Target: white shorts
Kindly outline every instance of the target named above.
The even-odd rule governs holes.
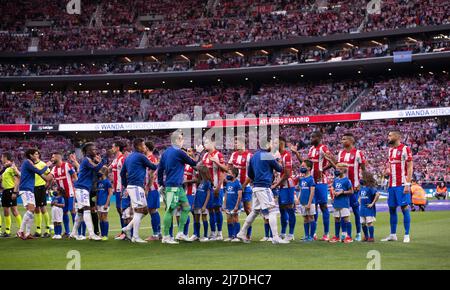
[[[270,188],[254,187],[252,190],[252,209],[255,210],[263,210],[276,208],[276,203],[272,192]]]
[[[109,208],[111,207],[107,207],[107,208],[105,211],[104,206],[97,206],[97,212],[102,213],[107,213],[109,212]]]
[[[138,208],[146,208],[147,206],[147,202],[144,189],[142,187],[134,186],[128,185],[130,186],[127,186],[126,190],[131,200],[131,206],[133,209]]]
[[[76,201],[76,208],[79,210],[85,207],[90,207],[90,202],[89,193],[87,190],[83,189],[76,188],[75,191]]]
[[[230,210],[225,210],[225,213],[228,215],[239,215],[241,213],[241,209],[238,209],[237,213],[236,211],[235,213]]]
[[[343,208],[339,209],[334,209],[334,211],[333,215],[335,218],[339,218],[348,217],[350,216],[350,212],[349,208]]]
[[[315,204],[311,204],[310,208],[308,209],[310,210],[307,210],[305,205],[300,205],[300,211],[302,216],[308,216],[315,215],[316,213],[316,211]]]
[[[36,205],[35,200],[35,196],[33,192],[29,191],[19,191],[19,195],[21,196],[23,205],[25,207],[30,204],[35,205]]]
[[[58,222],[56,223],[61,223],[63,219],[63,209],[59,207],[53,206],[51,207],[52,223]]]
[[[122,211],[122,219],[129,219],[133,217],[133,212],[131,208],[130,207],[126,208],[126,209]]]
[[[196,208],[193,210],[194,214],[196,214],[203,215],[201,214],[207,215],[209,213],[208,209],[206,209],[203,211],[202,212],[202,208]]]
[[[367,216],[365,217],[361,216],[360,219],[361,224],[368,224],[376,221],[376,218],[373,216]]]

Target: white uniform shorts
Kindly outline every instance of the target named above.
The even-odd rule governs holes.
[[[131,207],[128,207],[122,211],[122,219],[129,219],[133,217],[133,209],[132,211]]]
[[[131,200],[131,206],[133,209],[138,208],[146,208],[147,206],[147,200],[146,198],[144,189],[142,187],[129,185],[130,186],[127,186],[126,190]]]
[[[29,191],[19,191],[19,195],[21,196],[23,205],[25,207],[30,204],[32,205],[36,205],[35,198],[35,196],[33,192]]]
[[[62,223],[63,217],[63,209],[59,207],[56,206],[52,206],[51,211],[52,219],[52,223]]]
[[[271,188],[255,187],[252,190],[252,209],[255,210],[261,210],[272,209],[276,208],[276,204]]]
[[[350,212],[349,208],[338,208],[334,209],[333,217],[334,216],[336,218],[341,218],[350,216]]]
[[[206,209],[203,211],[202,212],[202,208],[196,208],[193,210],[194,214],[204,215],[202,214],[207,215],[209,213],[208,209]]]
[[[105,210],[103,205],[99,206],[97,206],[97,212],[102,213],[108,213],[109,211],[110,206],[109,208],[108,206],[106,210]]]
[[[88,190],[76,188],[75,190],[76,202],[76,208],[79,210],[85,207],[90,207],[90,198]]]
[[[311,216],[316,214],[316,211],[315,204],[312,203],[309,209],[307,210],[305,205],[300,205],[300,211],[302,216]]]
[[[361,216],[360,219],[361,224],[368,224],[376,221],[376,218],[373,216],[364,216],[366,217]]]

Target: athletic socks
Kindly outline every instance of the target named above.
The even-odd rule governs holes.
[[[215,212],[211,211],[209,211],[209,216],[210,220],[209,221],[212,234],[213,233],[216,231],[216,217]]]
[[[34,216],[34,223],[36,227],[36,231],[34,231],[38,234],[41,234],[42,233],[41,229],[42,219],[42,213],[35,213]]]
[[[335,221],[335,237],[338,237],[338,239],[340,235],[341,221]]]
[[[173,237],[173,221],[169,228],[169,234],[172,238]]]
[[[227,223],[228,232],[228,236],[229,238],[233,238],[234,232],[234,223]]]
[[[134,213],[133,222],[133,237],[135,238],[139,238],[139,234],[140,224],[142,219],[144,215],[144,214],[136,212]]]
[[[278,233],[277,224],[277,217],[275,213],[269,213],[269,221],[270,227],[274,238],[275,237],[279,237]]]
[[[20,227],[22,223],[22,217],[19,213],[19,215],[15,217],[17,227],[20,228]]]
[[[286,210],[288,214],[289,222],[289,233],[290,235],[294,235],[295,227],[296,223],[295,208],[290,208]]]
[[[108,236],[109,228],[109,222],[107,221],[100,221],[100,227],[101,235],[102,237],[106,237]]]
[[[173,217],[172,212],[166,211],[163,217],[164,231],[163,235],[166,236],[168,236],[170,233],[170,229],[172,225],[173,219]]]
[[[369,238],[368,227],[366,225],[362,225],[362,230],[364,234],[365,239],[366,238]]]
[[[392,207],[390,209],[389,207],[390,218],[390,222],[391,234],[396,234],[398,220],[397,213],[397,209]]]
[[[208,221],[203,221],[203,227],[204,233],[204,237],[208,237]],[[199,233],[200,235],[200,231],[199,229]]]
[[[200,237],[200,222],[195,222],[194,220],[194,234],[196,237]]]
[[[221,210],[219,210],[215,213],[216,219],[215,219],[217,226],[217,231],[220,232],[222,231],[223,221],[223,215]]]
[[[62,233],[62,225],[60,224],[58,225],[54,225],[55,236],[56,235],[61,235]]]
[[[361,232],[361,222],[359,208],[358,206],[354,206],[356,207],[352,207],[355,218],[355,225],[357,234],[360,234]]]
[[[235,222],[234,225],[234,236],[232,237],[236,237],[239,232],[241,227],[239,222]],[[250,233],[251,231],[251,226],[250,226],[248,230],[247,228],[247,234],[249,231],[250,228]]]
[[[160,222],[161,224],[160,216],[158,211],[156,211],[150,215],[151,219],[152,230],[154,235],[156,235],[160,234]]]
[[[93,225],[91,211],[89,210],[85,210],[83,213],[83,219],[86,225],[86,226],[89,236],[91,236],[95,234]]]
[[[281,231],[281,235],[287,234],[286,233],[286,232],[288,221],[288,214],[286,209],[282,208],[280,208],[280,215]]]
[[[310,223],[304,223],[304,231],[305,235],[304,233],[305,238],[308,238],[310,235]]]
[[[190,217],[190,216],[188,216],[187,220],[184,226],[183,232],[187,237],[189,233]]]
[[[250,226],[247,230],[247,237],[251,237],[252,233],[252,226]],[[240,228],[240,223],[236,223],[239,225],[239,230]]]
[[[348,222],[346,226],[347,233],[350,238],[352,237],[352,226],[351,222]]]
[[[368,227],[367,226],[369,233],[369,237],[372,239],[374,239],[374,227],[373,225]]]
[[[310,237],[313,238],[316,232],[316,229],[317,225],[316,220],[315,222],[314,220],[310,222]]]
[[[350,228],[351,230],[351,222],[345,222],[345,228],[342,229],[343,234],[346,236],[348,236],[348,232]]]
[[[324,207],[326,208],[322,211],[323,215],[323,219],[324,233],[325,234],[327,235],[329,232],[329,228],[330,216],[329,211],[327,206]]]
[[[270,233],[269,234],[270,228],[270,227],[269,223],[264,223],[265,237],[269,237]]]
[[[253,210],[247,217],[241,230],[245,233],[254,221],[256,219],[257,215]]]
[[[83,217],[82,219],[82,214],[77,214],[75,217],[74,221],[74,225],[72,230],[71,235],[73,235],[73,236],[77,234],[80,235],[80,227]]]
[[[403,219],[405,231],[405,235],[409,235],[410,230],[410,226],[411,220],[410,212],[409,208],[404,209],[406,210],[402,210],[403,214]]]
[[[5,219],[5,232],[6,234],[10,234],[11,232],[11,224],[12,226],[11,216],[6,216]]]
[[[46,233],[50,234],[50,228],[51,222],[50,217],[48,211],[46,211],[46,212],[42,214],[44,221],[44,223],[46,227]]]
[[[70,223],[68,214],[66,213],[67,214],[63,214],[63,222],[65,230],[65,233],[69,235],[70,229],[69,227],[70,227],[69,223]],[[56,235],[56,232],[55,233]]]

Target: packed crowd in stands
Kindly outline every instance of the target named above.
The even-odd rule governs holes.
[[[65,10],[65,2],[54,0],[32,1],[0,1],[0,11],[2,18],[0,30],[12,32],[30,32],[31,28],[25,26],[27,20],[44,20],[52,22],[45,28],[38,28],[40,50],[63,50],[133,48],[138,47],[145,31],[149,47],[167,47],[174,46],[252,42],[287,39],[302,36],[323,36],[332,34],[371,31],[450,23],[450,5],[444,0],[411,1],[397,0],[382,0],[381,14],[369,15],[366,22],[366,7],[368,1],[362,0],[355,1],[341,0],[315,1],[304,0],[300,1],[288,0],[271,1],[267,0],[244,1],[232,0],[213,1],[216,5],[209,6],[210,1],[195,0],[175,1],[143,0],[117,1],[90,1],[83,4],[81,15],[68,15]],[[20,46],[9,43],[2,46],[2,50],[25,50],[29,43],[30,38],[22,38]],[[150,15],[151,20],[141,21],[140,16]]]
[[[427,72],[426,75],[412,78],[404,77],[386,79],[375,83],[368,94],[371,98],[365,98],[361,99],[355,111],[378,111],[404,109],[412,109],[428,107],[446,107],[450,106],[450,80],[447,73],[440,76],[430,76]]]
[[[331,151],[337,154],[341,147],[340,140],[343,133],[350,132],[356,136],[356,147],[363,151],[368,161],[367,168],[377,176],[379,184],[383,184],[383,174],[387,157],[388,146],[387,141],[387,131],[400,127],[403,134],[403,142],[411,147],[414,163],[414,175],[423,182],[435,182],[441,178],[445,178],[446,182],[450,182],[450,148],[448,143],[450,139],[448,119],[442,118],[440,119],[425,119],[400,122],[396,120],[384,121],[357,122],[353,123],[300,126],[287,126],[280,128],[280,134],[287,137],[289,143],[297,144],[303,158],[307,158],[307,151],[309,147],[309,134],[316,130],[321,130],[324,134],[323,142],[329,146]],[[17,162],[22,162],[23,154],[26,149],[32,147],[41,148],[43,160],[48,160],[54,150],[64,152],[66,157],[73,152],[80,154],[80,143],[88,141],[94,141],[102,154],[106,154],[114,140],[120,139],[125,141],[130,145],[130,137],[111,137],[105,138],[98,134],[94,134],[90,139],[76,139],[58,135],[11,137],[0,137],[0,153],[6,151],[13,152]],[[149,133],[147,139],[154,142],[159,153],[170,144],[168,132]],[[228,147],[222,150],[227,161],[233,150]],[[298,161],[294,159],[294,166],[297,170],[299,166]]]
[[[254,92],[247,87],[225,87],[219,86],[176,89],[159,89],[139,91],[66,91],[44,92],[34,91],[12,92],[0,92],[0,123],[23,123],[46,124],[102,122],[168,121],[178,114],[187,114],[190,119],[194,119],[194,106],[202,106],[202,117],[226,118],[226,114],[235,114],[239,112],[258,115],[315,115],[342,112],[358,97],[354,111],[365,111],[407,109],[430,107],[450,107],[450,81],[448,73],[431,75],[426,73],[421,76],[376,79],[372,84],[361,80],[307,82],[264,84]]]
[[[53,92],[40,92],[27,91],[23,92],[11,93],[0,92],[1,105],[0,110],[1,114],[0,123],[18,123],[31,122],[36,124],[73,123],[102,122],[129,122],[138,120],[140,118],[140,98],[139,94],[135,93],[124,92],[120,94],[116,94],[112,92],[91,91],[87,92],[83,91]]]

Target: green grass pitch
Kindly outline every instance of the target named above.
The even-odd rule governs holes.
[[[133,244],[129,242],[117,241],[112,238],[120,230],[116,211],[112,208],[110,212],[110,240],[102,242],[42,239],[23,241],[16,238],[0,239],[0,269],[65,269],[70,260],[66,256],[71,249],[79,251],[81,259],[81,269],[235,269],[365,269],[370,261],[367,257],[369,250],[377,250],[380,254],[381,269],[450,269],[450,212],[412,212],[411,241],[410,245],[399,242],[382,243],[378,241],[389,233],[388,213],[379,213],[375,227],[376,243],[333,244],[322,242],[302,243],[298,240],[303,234],[303,226],[299,216],[296,228],[296,236],[297,240],[288,245],[274,245],[270,243],[257,241],[263,236],[262,219],[258,217],[254,225],[253,242],[249,244],[217,242],[201,243],[182,243],[178,245],[167,245],[156,242],[145,244]],[[142,224],[141,237],[146,238],[150,233],[150,217],[146,216]],[[399,240],[403,238],[402,216],[399,212]],[[318,234],[322,234],[322,221],[319,217]],[[334,231],[333,221],[329,227]],[[245,218],[245,213],[241,217],[241,223]],[[226,233],[226,227],[224,223],[224,236]]]

